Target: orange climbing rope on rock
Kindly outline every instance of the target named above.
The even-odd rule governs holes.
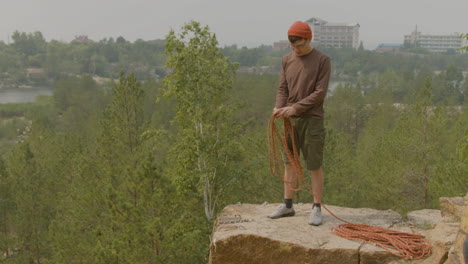
[[[345,223],[338,226],[332,229],[333,233],[346,239],[362,241],[368,243],[372,243],[382,248],[395,255],[411,260],[416,260],[424,258],[431,254],[431,244],[421,235],[413,234],[386,229],[378,226],[351,223],[338,217],[322,204],[323,208],[336,218]],[[312,195],[314,195],[311,186],[304,179],[303,169],[301,165],[298,151],[294,143],[294,139],[293,126],[288,118],[283,119],[284,123],[283,127],[284,129],[283,134],[280,133],[276,125],[274,116],[270,117],[268,129],[268,149],[270,169],[272,173],[276,175],[283,181],[284,165],[281,154],[281,147],[286,155],[295,172],[295,175],[291,183],[295,183],[296,187],[291,189],[297,191],[301,189],[304,182]],[[292,151],[288,146],[288,138],[290,138],[292,145]]]

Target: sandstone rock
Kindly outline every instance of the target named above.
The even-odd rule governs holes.
[[[465,205],[465,201],[464,198],[460,197],[449,198],[447,197],[441,197],[439,200],[442,218],[443,217],[448,219],[445,221],[457,221],[459,222],[461,218],[463,213],[463,209]]]
[[[461,232],[459,232],[455,241],[455,242],[448,252],[448,258],[446,262],[443,264],[464,264],[463,255],[463,244],[465,240],[467,237],[467,235]]]
[[[432,263],[445,263],[448,257],[448,253],[451,247],[452,247],[457,235],[459,227],[459,223],[449,223],[442,221],[440,221],[433,230],[431,230],[427,236],[427,239],[431,241],[432,249],[432,254],[430,258],[432,261]],[[426,263],[431,263],[430,261]]]
[[[395,264],[400,263],[408,263],[408,261],[407,260],[392,254],[390,254],[385,250],[379,247],[376,247],[372,245],[368,244],[363,244],[359,251],[360,256],[359,261],[360,264],[375,264],[380,263],[384,264],[391,263]]]
[[[468,234],[468,204],[466,207],[465,205],[464,211],[460,224],[460,230],[465,233]]]
[[[459,230],[459,223],[449,223],[441,221],[435,226],[436,227],[432,230],[431,230],[428,236],[428,239],[432,241],[439,241],[443,243],[444,244],[451,245],[455,239]]]
[[[396,256],[374,245],[357,241],[348,240],[335,235],[331,232],[333,228],[344,223],[335,218],[323,209],[324,225],[316,227],[307,224],[311,208],[311,204],[303,204],[295,205],[296,216],[273,220],[265,217],[275,209],[278,204],[271,204],[265,203],[261,205],[244,204],[226,206],[218,218],[213,230],[209,264],[264,263],[272,264],[279,263],[299,263],[376,264],[380,263],[393,264],[463,264],[463,244],[468,232],[468,194],[463,198],[442,198],[441,208],[444,212],[444,218],[439,210],[422,210],[410,212],[408,216],[409,221],[403,221],[399,214],[391,210],[377,210],[365,208],[346,208],[334,206],[328,206],[331,211],[341,218],[349,222],[380,226],[386,228],[399,231],[424,235],[430,242],[432,246],[432,255],[423,260],[411,261]],[[456,222],[457,216],[462,220]]]
[[[448,258],[445,264],[461,264],[465,263],[464,259],[463,250],[464,243],[467,238],[468,240],[468,193],[464,199],[465,202],[461,219],[459,230],[456,237],[455,241],[453,245],[450,249],[448,253]]]
[[[311,226],[307,224],[311,208],[311,204],[295,205],[296,216],[273,220],[266,217],[279,204],[268,204],[260,205],[244,204],[227,206],[219,217],[213,231],[209,263],[213,264],[260,263],[347,263],[420,263],[405,260],[395,256],[375,245],[345,239],[331,233],[331,229],[343,223],[322,209],[324,224],[318,227]],[[391,210],[381,211],[373,209],[363,208],[356,209],[333,206],[328,206],[337,216],[351,222],[380,226],[388,229],[403,219],[399,214]]]
[[[441,219],[441,214],[439,210],[429,209],[422,209],[424,210],[412,211],[407,214],[408,219],[415,225],[420,228],[427,229],[434,228],[434,227]]]

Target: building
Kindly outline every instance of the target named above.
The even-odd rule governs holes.
[[[460,52],[459,49],[463,46],[463,41],[460,34],[456,33],[449,35],[435,35],[423,34],[417,31],[417,26],[415,30],[409,35],[404,35],[404,43],[405,47],[419,47],[424,48],[431,52],[437,53],[454,52]]]
[[[282,41],[274,42],[273,45],[273,50],[278,51],[286,49],[290,47],[289,44],[290,44],[288,40],[280,40]]]
[[[400,50],[402,46],[401,44],[397,44],[381,43],[383,44],[379,44],[375,51],[379,53],[392,52],[396,52]]]
[[[77,35],[79,36],[75,36],[75,38],[70,42],[75,43],[92,43],[93,41],[89,39],[87,35]]]
[[[360,44],[359,37],[359,31],[360,25],[354,22],[352,23],[330,23],[324,20],[317,18],[312,18],[306,21],[311,27],[313,32],[313,38],[312,45],[317,46],[327,47],[344,48],[351,48],[358,49]]]

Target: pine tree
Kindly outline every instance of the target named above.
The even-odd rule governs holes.
[[[450,140],[450,142],[445,141],[443,144],[444,148],[449,147],[447,157],[439,161],[436,165],[435,177],[434,182],[431,183],[430,190],[433,194],[434,197],[453,197],[466,195],[466,191],[468,190],[468,183],[467,179],[468,171],[468,114],[464,108],[460,113],[457,108],[449,107],[449,110],[453,119],[453,124],[445,128],[444,132]]]
[[[435,166],[438,161],[446,159],[448,154],[443,144],[447,144],[448,134],[444,132],[448,126],[448,119],[446,115],[446,108],[433,106],[431,81],[427,79],[425,84],[415,96],[417,98],[414,104],[403,114],[396,127],[395,132],[397,135],[397,144],[398,148],[405,156],[400,158],[401,167],[396,172],[401,174],[405,183],[402,188],[409,200],[415,201],[414,206],[426,208],[430,205],[431,200],[439,197],[433,197],[429,191],[430,183],[434,180],[435,172]]]
[[[394,137],[391,132],[395,127],[397,118],[400,114],[400,110],[397,110],[392,104],[386,103],[371,105],[371,116],[367,122],[360,138],[356,145],[355,164],[349,177],[355,177],[351,181],[350,196],[355,198],[356,202],[353,206],[363,206],[381,209],[389,209],[387,208],[399,209],[402,199],[399,195],[401,188],[400,184],[402,181],[397,171],[399,156],[402,153],[394,150],[396,150]]]
[[[50,205],[47,198],[49,188],[46,186],[47,182],[38,168],[37,162],[28,142],[24,142],[14,149],[12,155],[8,160],[8,164],[9,174],[12,178],[12,187],[15,191],[14,199],[16,206],[16,213],[14,219],[14,230],[16,234],[15,240],[15,246],[17,258],[25,263],[42,263],[47,253],[47,228],[49,223]]]
[[[11,179],[8,175],[6,166],[2,158],[0,158],[0,254],[8,258],[12,253],[13,248],[14,244],[13,229],[12,230],[13,224],[12,217],[14,216],[15,206],[13,194],[12,190]]]

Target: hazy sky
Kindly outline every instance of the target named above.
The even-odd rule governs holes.
[[[16,30],[27,32],[41,31],[47,40],[55,39],[68,42],[78,35],[87,35],[95,41],[103,38],[123,36],[127,40],[133,41],[139,38],[146,40],[161,39],[165,37],[171,28],[179,31],[181,26],[191,20],[195,20],[209,26],[222,46],[234,44],[252,47],[285,39],[288,27],[295,21],[300,20],[305,21],[312,17],[317,17],[332,22],[358,22],[360,26],[360,38],[366,48],[373,48],[380,43],[402,43],[405,34],[409,34],[417,26],[422,33],[437,34],[468,33],[468,0],[334,0],[316,1],[312,0],[174,0],[17,0],[0,0],[0,40],[7,42],[12,33]]]

